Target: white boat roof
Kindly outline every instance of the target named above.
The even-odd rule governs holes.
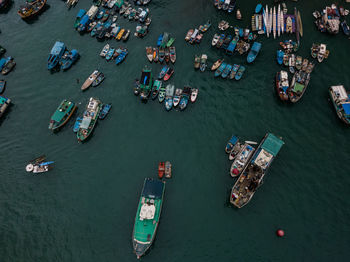
[[[92,6],[91,7],[88,11],[87,14],[90,18],[96,15],[98,11],[98,7],[94,5]]]
[[[80,128],[85,129],[87,129],[89,126],[92,119],[91,117],[84,117],[80,125]]]
[[[199,29],[195,29],[192,35],[191,34],[191,38],[195,38],[199,31],[197,30]]]
[[[140,220],[149,219],[153,219],[155,214],[155,208],[154,204],[148,205],[150,204],[144,203],[141,208],[140,213]]]
[[[339,100],[344,100],[348,99],[348,95],[343,85],[340,85],[336,86],[331,86],[331,88]]]
[[[263,169],[265,169],[273,157],[273,155],[263,149],[262,148],[255,160],[254,163]]]
[[[288,79],[288,73],[287,72],[282,70],[280,73],[281,73],[281,79]]]

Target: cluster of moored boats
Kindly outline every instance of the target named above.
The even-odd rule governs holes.
[[[66,70],[70,68],[78,59],[79,58],[79,54],[77,50],[76,49],[72,49],[71,51],[68,50],[66,46],[63,42],[57,41],[52,48],[49,55],[48,60],[47,68],[50,70],[57,69],[59,65],[62,70]]]
[[[236,0],[214,0],[214,5],[217,9],[227,11],[229,13],[233,12],[234,9],[236,5]]]
[[[196,100],[198,95],[198,88],[192,88],[189,86],[185,86],[184,89],[175,88],[174,84],[163,85],[161,78],[165,81],[169,80],[169,79],[173,73],[173,69],[167,66],[164,66],[159,74],[158,79],[153,81],[153,77],[151,69],[145,67],[142,71],[140,80],[136,79],[134,86],[134,95],[140,95],[141,101],[146,101],[150,99],[155,100],[158,96],[158,100],[161,104],[165,100],[165,107],[167,111],[178,106],[180,110],[185,110],[190,100],[193,104]]]
[[[257,147],[257,142],[247,141],[241,142],[239,138],[235,135],[232,136],[225,147],[225,151],[229,156],[229,160],[233,161],[231,165],[230,172],[231,177],[238,177],[238,178],[232,188],[230,196],[230,202],[239,209],[249,203],[256,191],[263,182],[263,180],[270,166],[284,144],[281,138],[276,136],[271,133],[267,133]]]
[[[185,37],[185,41],[191,43],[189,44],[193,44],[197,43],[198,44],[202,41],[203,35],[210,27],[211,26],[211,22],[209,20],[203,25],[201,25],[197,28],[193,29],[189,29]]]
[[[315,16],[315,24],[318,29],[322,32],[326,32],[330,34],[337,34],[339,31],[339,27],[341,26],[343,31],[345,35],[349,36],[350,34],[350,30],[349,26],[346,21],[345,17],[349,14],[349,10],[345,9],[341,6],[338,7],[335,3],[330,6],[326,6],[320,13],[317,9],[313,13],[314,18]],[[343,18],[343,21],[340,20]]]
[[[82,116],[77,118],[74,125],[73,130],[77,135],[77,139],[81,142],[87,139],[92,132],[98,119],[104,119],[109,112],[111,108],[111,104],[104,104],[97,98],[91,97]],[[69,120],[77,109],[77,107],[75,103],[66,99],[64,99],[60,104],[51,117],[48,128],[54,132],[60,130]]]
[[[275,38],[280,36],[284,33],[296,33],[297,42],[299,43],[299,38],[303,36],[303,29],[301,17],[299,11],[295,8],[293,14],[287,14],[288,10],[284,2],[281,8],[281,5],[275,6],[269,8],[266,4],[266,8],[263,8],[262,4],[258,4],[255,9],[255,13],[252,17],[251,23],[252,27],[252,31],[256,31],[260,34],[266,34],[267,37],[272,36]]]
[[[176,50],[175,46],[172,46],[175,40],[175,38],[171,37],[169,39],[169,33],[165,32],[161,34],[160,34],[157,41],[157,47],[149,47],[151,46],[146,47],[146,53],[147,59],[151,62],[157,62],[161,63],[165,62],[167,63],[171,62],[174,64],[176,60]]]
[[[100,51],[100,56],[108,61],[115,59],[115,64],[118,65],[123,62],[128,54],[128,52],[127,48],[122,47],[116,48],[111,47],[109,44],[106,44],[103,48],[101,52]]]

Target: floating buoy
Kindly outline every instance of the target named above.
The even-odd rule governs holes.
[[[26,167],[26,171],[28,172],[32,172],[34,168],[33,164],[28,164]]]
[[[276,233],[278,237],[282,237],[286,234],[285,233],[282,229],[278,229],[276,232]]]

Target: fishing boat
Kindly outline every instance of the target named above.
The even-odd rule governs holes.
[[[214,34],[211,44],[213,45],[211,46],[216,46],[216,45],[218,42],[220,38],[220,35],[218,34]]]
[[[179,104],[180,110],[184,110],[187,106],[189,99],[189,98],[191,94],[191,87],[187,86],[185,86],[181,96],[180,102]]]
[[[66,49],[65,43],[57,41],[51,50],[50,54],[48,58],[48,67],[47,65],[48,70],[51,70],[56,67],[59,62],[60,59],[64,53]]]
[[[75,23],[74,24],[74,28],[75,28],[77,29],[83,16],[87,13],[86,12],[84,9],[80,9],[76,17]]]
[[[153,80],[152,76],[152,72],[150,68],[144,67],[142,71],[141,77],[140,80],[141,100],[143,101],[147,101],[152,89]]]
[[[0,94],[1,94],[5,91],[6,85],[6,81],[2,79],[1,81],[0,79]]]
[[[159,54],[158,59],[160,63],[164,63],[163,62],[165,58],[165,50],[163,48],[159,48]]]
[[[166,65],[164,66],[163,66],[158,76],[158,79],[162,79],[165,75],[169,67]]]
[[[242,172],[243,170],[249,162],[249,161],[255,150],[255,148],[247,143],[243,143],[245,144],[240,144],[240,149],[236,155],[235,154],[234,160],[232,164],[230,169],[230,173],[231,177],[235,177],[239,176]],[[232,152],[234,150],[230,151]],[[231,152],[230,155],[231,156]]]
[[[204,72],[207,66],[207,62],[206,64],[208,58],[206,54],[202,54],[201,56],[200,63],[200,71],[203,72]]]
[[[159,162],[158,167],[158,175],[159,179],[162,179],[164,175],[165,167],[165,163],[163,162]]]
[[[232,189],[230,197],[230,202],[239,209],[249,203],[258,188],[263,182],[263,180],[267,172],[273,161],[278,154],[284,143],[281,139],[270,133],[267,133],[255,151],[249,162],[245,167],[242,172]]]
[[[291,102],[294,103],[298,102],[304,94],[310,80],[310,75],[303,71],[296,71],[292,79],[290,87],[288,91],[288,95]]]
[[[220,76],[223,72],[227,65],[227,64],[223,62],[215,72],[214,75],[216,77]]]
[[[105,78],[104,74],[101,72],[100,72],[96,78],[92,83],[91,86],[94,87],[95,87],[101,84]]]
[[[346,36],[349,36],[350,34],[350,28],[345,19],[344,21],[342,21],[340,25],[341,25],[343,32]]]
[[[232,69],[232,65],[231,64],[227,64],[227,65],[223,71],[221,75],[222,78],[227,78],[227,77],[230,73]]]
[[[173,100],[173,106],[175,107],[179,104],[181,96],[183,90],[179,88],[178,87],[175,91],[175,94]]]
[[[123,35],[124,35],[125,29],[121,29],[115,38],[116,38],[117,41],[120,41],[121,40]]]
[[[25,5],[20,6],[20,8],[17,13],[22,19],[26,19],[32,17],[33,17],[39,13],[43,8],[45,5],[47,0],[35,0],[31,1],[26,1]]]
[[[221,46],[221,48],[226,49],[227,49],[228,46],[232,40],[233,36],[232,38],[232,35],[227,35],[224,40]]]
[[[223,44],[226,37],[226,35],[225,34],[221,34],[219,39],[216,45],[216,48],[221,48],[221,47]]]
[[[278,64],[282,65],[283,63],[284,52],[281,50],[277,50],[277,60]]]
[[[254,43],[249,53],[248,52],[247,61],[248,63],[252,63],[256,58],[261,48],[262,44],[258,42],[254,42]]]
[[[319,61],[320,63],[324,60],[326,51],[326,45],[324,44],[320,44],[320,46],[317,56],[318,63]]]
[[[235,80],[240,80],[242,77],[246,69],[243,65],[241,65],[238,70],[235,76]]]
[[[156,99],[157,96],[162,85],[162,82],[158,80],[155,80],[153,84],[152,93],[152,100]]]
[[[211,70],[212,71],[216,70],[219,66],[223,63],[224,59],[219,59],[212,65]]]
[[[83,91],[90,87],[93,82],[97,77],[100,73],[98,70],[94,70],[92,74],[88,77],[81,87],[82,92]]]
[[[171,161],[166,161],[165,164],[165,177],[167,178],[171,178],[172,174],[172,166],[170,162]]]
[[[126,57],[128,54],[128,52],[126,48],[124,49],[122,49],[122,51],[115,60],[115,64],[118,65],[123,62],[126,58]]]
[[[128,39],[130,34],[130,30],[129,29],[125,31],[122,37],[122,38],[125,43]]]
[[[77,60],[79,58],[79,54],[77,50],[75,49],[70,50],[72,51],[65,51],[59,62],[60,65],[62,70],[66,70],[70,68]]]
[[[162,86],[159,91],[158,100],[161,104],[164,100],[165,98],[166,89],[165,86]]]
[[[239,69],[240,65],[236,64],[234,64],[230,73],[229,78],[230,79],[234,79],[236,74],[237,74],[237,72]]]
[[[106,117],[110,110],[112,106],[111,104],[103,104],[101,110],[99,114],[99,119],[104,119]]]
[[[173,105],[173,101],[174,91],[175,87],[173,86],[175,85],[169,84],[166,86],[165,101],[165,107],[167,111],[171,110]]]
[[[332,86],[329,88],[329,92],[331,100],[338,116],[342,121],[348,125],[350,125],[350,93],[346,91],[345,87],[342,85],[338,85],[336,86]]]
[[[200,67],[201,56],[199,55],[195,55],[194,62],[194,67],[195,69],[199,69]]]
[[[75,122],[73,127],[73,131],[74,133],[78,132],[81,122],[83,118],[79,117],[78,116]]]
[[[74,102],[69,101],[66,99],[64,99],[51,117],[49,125],[49,129],[53,131],[56,131],[61,127],[66,124],[73,114],[77,108]]]
[[[193,104],[196,100],[198,96],[198,90],[199,92],[198,88],[192,88],[191,91],[191,95],[190,99]]]
[[[276,18],[276,8],[274,5],[272,16],[272,18],[273,22],[272,20],[273,30],[273,35],[274,39],[276,38],[276,34],[277,26],[276,21],[277,23]]]
[[[170,38],[166,45],[166,47],[169,47],[167,48],[171,47],[175,40],[175,38],[171,37],[173,38]]]
[[[110,48],[110,45],[108,44],[106,44],[103,48],[101,52],[100,53],[101,58],[102,57],[106,57],[107,54]]]
[[[1,56],[6,53],[6,48],[5,48],[0,45],[0,56]]]
[[[237,143],[238,141],[238,137],[234,135],[233,134],[227,143],[226,147],[225,148],[225,152],[228,154],[232,151],[234,147]]]
[[[153,60],[153,48],[151,47],[146,47],[146,54],[147,58],[149,61],[150,62],[154,61]]]
[[[11,99],[7,98],[3,96],[0,96],[0,118],[2,117],[6,110],[9,106],[11,103]]]
[[[255,9],[255,13],[258,14],[261,12],[262,8],[262,4],[260,3],[258,3]]]
[[[235,36],[229,44],[226,50],[226,54],[231,55],[232,55],[235,50],[236,46],[237,48],[237,43],[239,40],[239,36]]]
[[[229,4],[227,12],[229,13],[233,12],[234,9],[236,5],[236,0],[231,0]]]
[[[237,9],[236,14],[236,19],[241,20],[242,18],[242,16],[240,10],[241,9]]]
[[[282,71],[277,72],[275,80],[276,86],[276,90],[279,97],[282,101],[288,101],[288,93],[289,85],[288,74],[287,72],[282,70]]]
[[[185,39],[185,41],[187,41],[188,42],[191,38],[192,35],[194,31],[195,30],[191,29],[187,32]]]
[[[140,81],[137,79],[135,79],[134,86],[134,93],[137,97],[139,95],[140,91]]]
[[[297,18],[299,29],[299,33],[302,38],[303,35],[303,29],[301,17],[299,9],[297,13]]]
[[[136,214],[133,232],[132,237],[133,248],[136,255],[138,259],[145,254],[145,253],[150,247],[154,241],[160,218],[165,189],[165,182],[160,180],[150,179],[152,178],[146,178],[143,187]]]
[[[309,62],[309,63],[306,70],[304,71],[308,74],[311,74],[312,70],[313,71],[315,64],[313,62]]]
[[[1,74],[5,75],[9,73],[14,68],[16,64],[16,62],[15,62],[13,57],[9,56],[10,57],[7,57],[5,62],[3,66],[0,67],[1,69]]]
[[[295,65],[295,55],[293,54],[292,53],[289,57],[289,70],[293,75],[295,71],[294,67]]]
[[[280,9],[280,5],[279,3],[276,16],[277,22],[277,35],[279,38],[280,34],[281,25],[280,22],[281,22],[280,15],[281,10]]]
[[[105,56],[105,59],[108,61],[110,61],[113,57],[115,53],[115,48],[110,48]]]
[[[174,73],[174,69],[169,67],[163,79],[164,81],[168,81],[170,78]]]
[[[166,63],[169,63],[170,59],[170,55],[169,48],[166,48],[165,51],[165,59],[164,59]]]
[[[227,21],[223,20],[219,22],[218,26],[219,30],[223,31],[229,28],[229,23]]]
[[[300,70],[306,71],[307,67],[308,67],[308,63],[309,63],[308,59],[304,58],[302,65],[302,69]]]
[[[314,42],[311,48],[311,54],[312,58],[317,58],[317,55],[319,51],[320,45],[321,44],[315,43]]]
[[[176,60],[176,50],[174,46],[170,46],[172,47],[169,47],[170,61],[174,64]]]
[[[287,53],[285,53],[283,57],[283,63],[287,68],[289,65],[289,54]]]
[[[302,66],[302,57],[300,56],[296,56],[296,61],[295,66],[297,70],[300,70]]]
[[[99,115],[102,105],[101,101],[99,99],[91,97],[87,105],[85,112],[84,112],[82,121],[79,127],[79,129],[77,133],[77,138],[79,142],[83,142],[84,141],[89,137],[93,130],[98,119]]]

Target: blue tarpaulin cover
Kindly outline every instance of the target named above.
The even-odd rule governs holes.
[[[342,106],[344,110],[344,112],[348,115],[350,115],[350,104],[342,104]]]

